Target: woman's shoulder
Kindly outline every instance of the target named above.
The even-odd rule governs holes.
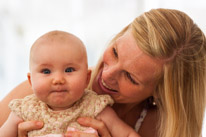
[[[139,128],[139,133],[141,136],[148,137],[156,137],[157,135],[157,129],[158,129],[157,127],[158,123],[157,125],[158,121],[158,112],[157,108],[153,107],[155,108],[151,108],[147,110],[147,115],[144,120],[142,124],[140,130]]]

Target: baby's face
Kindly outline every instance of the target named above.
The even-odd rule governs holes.
[[[32,50],[31,54],[30,65],[30,69],[31,73],[27,75],[32,87],[33,91],[39,99],[46,103],[54,110],[62,110],[68,108],[74,104],[78,100],[81,98],[88,83],[89,75],[87,64],[86,54],[82,48],[82,46],[77,45],[81,43],[76,43],[75,40],[70,42],[66,41],[57,40],[57,41],[45,41],[41,42]]]

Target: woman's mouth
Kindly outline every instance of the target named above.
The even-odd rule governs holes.
[[[113,89],[109,86],[108,86],[104,80],[102,78],[102,71],[99,77],[98,82],[98,83],[102,91],[106,93],[112,94],[117,93],[117,91]]]
[[[106,84],[103,79],[101,79],[102,85],[106,88],[110,90],[114,90],[111,88],[107,85]]]

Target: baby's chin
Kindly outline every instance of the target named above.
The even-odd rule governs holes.
[[[60,111],[68,109],[71,107],[72,107],[72,105],[68,106],[64,106],[52,105],[48,105],[49,108],[53,111]]]
[[[69,103],[71,102],[67,103],[69,102],[60,101],[58,102],[53,102],[47,103],[47,106],[53,111],[60,111],[68,109],[72,107],[74,103],[73,102]]]

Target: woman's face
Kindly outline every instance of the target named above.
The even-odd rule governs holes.
[[[157,77],[162,73],[162,69],[163,63],[159,60],[152,58],[148,56],[139,49],[137,44],[132,34],[128,31],[122,36],[117,39],[111,46],[107,48],[103,55],[103,65],[95,79],[93,85],[93,89],[99,94],[110,94],[117,103],[139,103],[147,98],[152,95],[157,83]]]

